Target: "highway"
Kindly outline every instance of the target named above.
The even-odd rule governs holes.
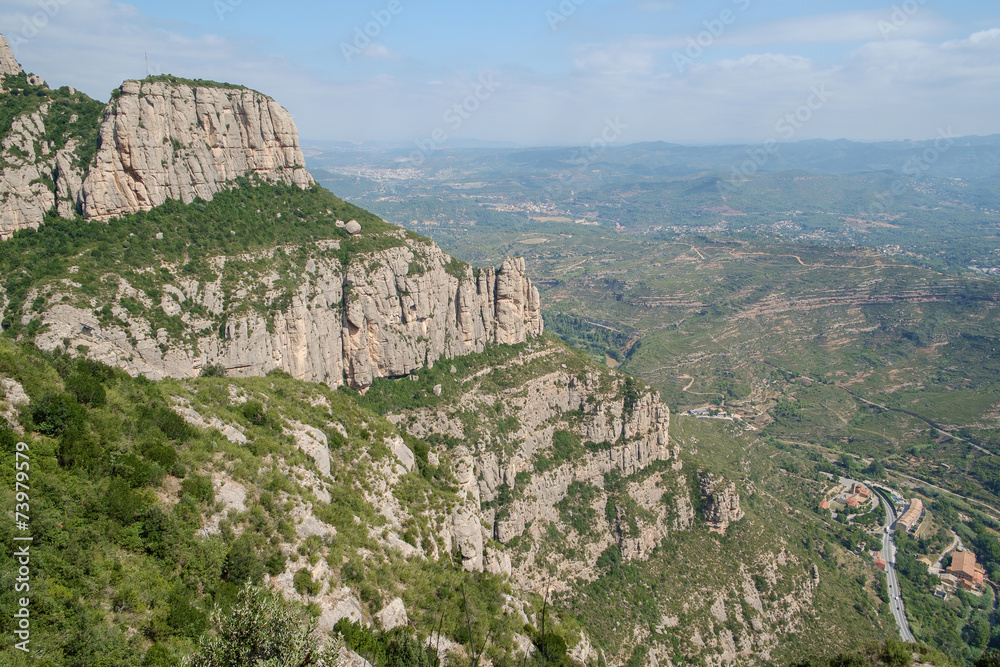
[[[895,566],[895,557],[896,549],[893,534],[893,527],[896,517],[892,504],[880,491],[875,490],[876,496],[886,509],[886,522],[883,534],[883,545],[882,549],[883,557],[886,563],[886,573],[888,582],[889,604],[899,629],[901,637],[905,642],[917,642],[911,632],[906,618]]]

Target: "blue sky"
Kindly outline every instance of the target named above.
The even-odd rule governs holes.
[[[271,95],[292,111],[304,139],[442,144],[468,139],[535,145],[588,143],[614,122],[621,143],[655,140],[691,143],[842,138],[865,140],[929,138],[944,130],[959,135],[1000,133],[1000,4],[994,0],[881,2],[800,0],[557,0],[489,2],[438,0],[365,0],[361,2],[265,2],[261,0],[185,0],[118,3],[107,0],[5,0],[0,11],[0,28],[24,66],[54,85],[73,85],[102,100],[124,79],[145,76],[145,53],[153,72],[242,83]]]

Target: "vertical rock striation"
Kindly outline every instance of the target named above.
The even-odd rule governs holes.
[[[326,250],[316,247],[294,275],[296,284],[281,292],[271,289],[276,277],[270,264],[281,250],[274,249],[254,257],[213,257],[211,275],[198,280],[183,276],[178,265],[165,270],[173,277],[162,285],[157,303],[119,278],[116,292],[101,298],[84,296],[70,283],[48,285],[39,293],[71,295],[69,300],[53,297],[41,320],[49,326],[34,339],[42,349],[86,345],[92,358],[153,379],[196,376],[207,365],[222,365],[233,375],[261,375],[278,368],[298,379],[364,390],[377,378],[403,376],[442,359],[483,351],[488,343],[518,344],[543,332],[538,291],[524,273],[524,260],[506,260],[499,269],[488,268],[475,275],[472,268],[455,262],[436,245],[408,239],[399,247],[356,255],[343,267],[335,243]],[[163,316],[180,318],[185,330],[179,334],[150,326]],[[107,305],[118,321],[100,321],[95,312]],[[122,306],[122,301],[141,302],[147,312],[137,314]],[[271,300],[254,305],[248,303],[252,294],[266,293]],[[89,299],[91,310],[68,304]],[[275,313],[270,305],[276,303],[286,303]],[[243,267],[230,272],[227,263]]]
[[[7,76],[15,76],[19,74],[23,71],[21,66],[16,59],[6,38],[0,35],[0,81]]]
[[[83,185],[81,206],[85,217],[101,220],[149,209],[173,198],[188,203],[198,197],[209,200],[229,181],[249,173],[271,181],[297,185],[304,188],[313,185],[298,140],[297,131],[288,111],[266,95],[244,88],[151,81],[126,81],[108,107],[100,129],[100,149]]]

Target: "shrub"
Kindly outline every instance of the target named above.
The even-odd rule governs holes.
[[[269,556],[265,562],[265,571],[271,576],[276,576],[282,573],[285,570],[287,558],[279,551],[275,551]]]
[[[140,667],[174,667],[180,663],[163,644],[154,644],[146,653]]]
[[[334,642],[321,649],[315,630],[315,621],[307,623],[294,615],[286,604],[277,597],[251,586],[246,586],[239,592],[236,604],[229,612],[214,615],[212,620],[217,629],[214,636],[203,638],[198,651],[188,660],[191,667],[229,667],[233,665],[266,665],[270,667],[300,667],[307,664],[337,665],[338,642]]]
[[[100,407],[106,404],[106,393],[104,387],[96,377],[78,372],[75,372],[66,379],[65,384],[67,391],[80,403],[92,407]]]
[[[319,594],[322,589],[322,584],[313,579],[310,572],[307,568],[303,567],[296,572],[293,578],[293,584],[296,591],[300,594],[314,596]]]
[[[227,369],[222,364],[208,364],[201,369],[200,377],[214,377],[221,378],[227,376]]]
[[[92,469],[97,466],[102,452],[96,438],[89,432],[82,427],[74,424],[61,434],[57,454],[57,458],[60,465],[66,468],[80,467],[86,469]]]
[[[183,480],[181,484],[182,491],[192,496],[195,500],[209,504],[214,503],[214,490],[211,479],[205,476],[199,475],[191,475]]]
[[[192,597],[190,593],[182,588],[177,587],[170,594],[168,598],[169,609],[166,620],[168,625],[179,634],[191,638],[196,638],[204,632],[208,625],[208,620],[206,614],[192,603]]]
[[[233,543],[228,552],[223,567],[223,578],[231,583],[238,585],[244,584],[248,581],[253,584],[259,583],[264,573],[264,567],[249,536],[245,534]]]
[[[123,525],[133,522],[138,514],[145,508],[145,500],[142,496],[131,489],[127,481],[120,478],[112,478],[107,493],[107,508],[109,516]]]
[[[255,400],[250,400],[243,404],[242,411],[243,415],[254,425],[261,426],[265,424],[267,419],[262,402]]]
[[[82,426],[86,418],[86,410],[75,401],[73,397],[65,393],[45,392],[32,408],[31,416],[36,429],[43,434],[50,436],[57,436],[71,426]]]

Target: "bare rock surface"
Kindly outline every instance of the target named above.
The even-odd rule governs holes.
[[[21,66],[16,59],[6,38],[0,35],[0,82],[5,77],[19,74],[23,71]]]
[[[700,473],[700,490],[703,501],[702,508],[704,519],[712,531],[724,534],[731,523],[740,521],[744,515],[735,483],[729,482],[720,476],[709,473]]]
[[[108,107],[100,131],[101,147],[82,187],[82,209],[86,218],[102,220],[149,209],[173,198],[188,203],[199,197],[208,201],[230,181],[242,175],[257,175],[266,180],[309,187],[314,183],[306,168],[296,129],[289,113],[273,99],[245,88],[150,81],[126,81]]]
[[[404,626],[408,623],[408,619],[404,603],[401,598],[396,597],[380,611],[376,615],[384,630],[388,631],[400,626]]]

